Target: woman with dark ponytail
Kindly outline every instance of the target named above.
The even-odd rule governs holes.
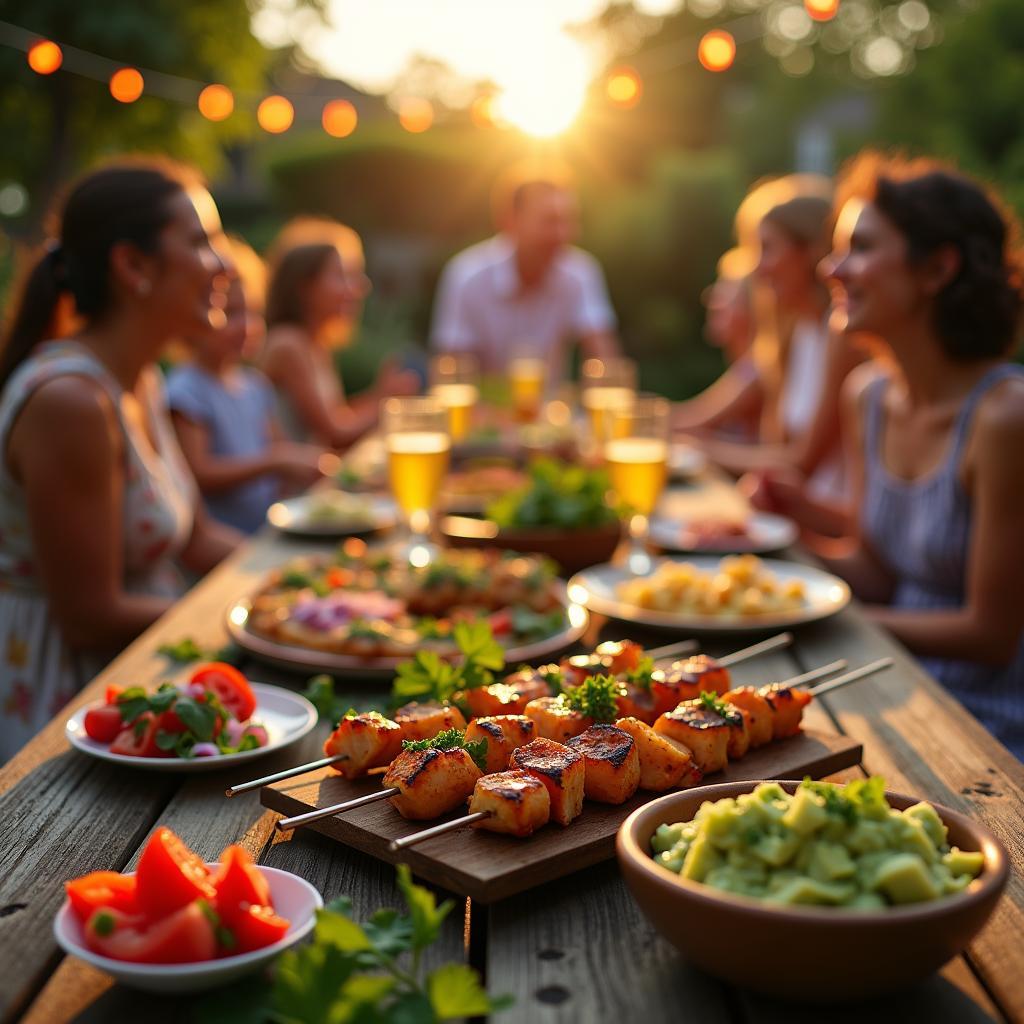
[[[212,524],[198,511],[197,492],[167,418],[155,359],[170,338],[185,335],[220,313],[225,267],[212,242],[221,229],[211,196],[185,168],[152,161],[123,161],[86,175],[68,193],[53,237],[27,274],[10,317],[0,360],[0,761],[12,755],[118,650],[165,612],[184,587],[175,563],[204,572],[237,544],[237,535]]]

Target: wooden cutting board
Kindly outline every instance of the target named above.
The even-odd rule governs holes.
[[[437,822],[411,822],[402,818],[386,799],[306,826],[389,863],[407,863],[416,875],[450,891],[484,903],[494,902],[613,857],[616,831],[632,811],[662,794],[639,792],[624,805],[612,806],[587,801],[582,815],[566,828],[551,823],[525,840],[466,827],[392,854],[387,845],[393,840],[424,829]],[[863,745],[846,736],[809,730],[799,736],[759,748],[708,779],[712,783],[750,780],[820,778],[861,762]],[[350,783],[328,769],[262,788],[261,804],[289,817],[379,790],[379,776]],[[454,813],[439,821],[458,816]]]

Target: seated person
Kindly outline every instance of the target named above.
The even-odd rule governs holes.
[[[502,373],[513,355],[542,358],[548,369],[548,384],[558,384],[567,374],[567,345],[572,338],[579,342],[584,357],[606,358],[618,354],[614,315],[609,301],[602,273],[594,258],[571,244],[579,231],[576,197],[566,185],[544,176],[522,177],[501,187],[496,205],[499,234],[454,256],[445,267],[438,286],[431,332],[431,346],[438,351],[466,351],[476,353],[484,373]]]

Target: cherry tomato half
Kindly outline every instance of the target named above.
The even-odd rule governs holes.
[[[129,915],[138,915],[136,878],[111,871],[95,871],[65,883],[65,889],[73,911],[83,925],[87,923],[94,912],[101,908],[112,908]]]
[[[230,950],[231,954],[239,954],[259,949],[277,942],[284,937],[288,930],[290,922],[276,914],[272,907],[252,905],[244,908],[243,912],[232,920],[230,928],[237,944]]]
[[[190,681],[201,685],[214,692],[225,708],[240,721],[247,721],[255,711],[257,702],[251,687],[243,674],[231,665],[215,662],[200,667],[192,676]]]
[[[98,742],[111,743],[125,727],[119,708],[114,704],[108,704],[100,707],[91,708],[86,712],[84,720],[84,728],[87,735]]]
[[[235,919],[243,913],[246,905],[269,905],[271,901],[269,885],[245,849],[237,845],[226,847],[220,858],[220,868],[215,872],[212,880],[216,893],[216,908],[225,924],[231,927]]]
[[[212,903],[215,897],[215,891],[208,870],[202,860],[193,852],[168,828],[160,827],[151,836],[140,857],[137,870],[137,895],[140,909],[154,919],[165,916],[198,899],[204,899]]]
[[[156,744],[156,735],[159,729],[159,719],[150,711],[146,711],[123,729],[116,735],[110,747],[110,752],[127,756],[156,757],[173,757],[173,751],[162,751]]]

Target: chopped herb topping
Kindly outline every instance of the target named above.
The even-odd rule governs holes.
[[[577,687],[564,691],[560,698],[564,706],[581,713],[597,722],[604,723],[614,722],[618,716],[617,698],[625,693],[622,685],[609,675],[595,675],[587,678]]]
[[[416,751],[433,749],[443,751],[458,749],[465,749],[481,771],[485,771],[487,752],[487,740],[481,740],[466,743],[464,731],[454,728],[442,732],[431,739],[427,739],[416,741],[403,741],[403,751]]]

